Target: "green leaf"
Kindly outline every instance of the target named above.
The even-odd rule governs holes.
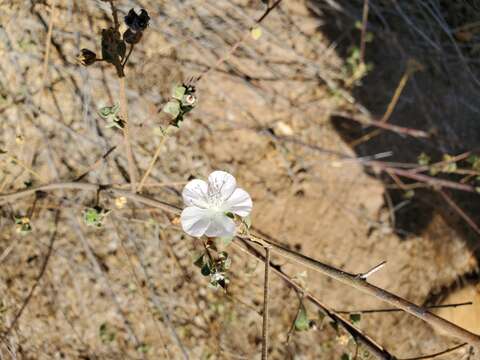
[[[100,116],[103,118],[108,118],[111,114],[111,107],[106,106],[106,107],[101,108],[99,111]]]
[[[349,319],[350,317],[350,321],[354,324],[357,323],[361,320],[361,315],[360,313],[356,313],[354,314],[350,314]]]
[[[92,208],[88,208],[84,209],[83,214],[83,218],[86,225],[89,226],[101,227],[102,226],[106,216],[111,212],[107,209],[103,209],[99,207],[94,207]]]
[[[443,157],[443,161],[448,163],[443,166],[442,171],[446,173],[451,173],[456,171],[457,169],[457,165],[455,161],[454,162],[454,157],[447,154],[446,153]]]
[[[100,108],[99,113],[100,116],[105,119],[108,119],[113,116],[114,118],[117,114],[119,110],[119,106],[120,105],[116,104],[112,106],[107,106]]]
[[[115,332],[111,329],[110,328],[107,323],[102,323],[99,328],[99,332],[100,338],[104,344],[105,343],[112,342],[115,338]]]
[[[417,158],[417,160],[418,164],[424,166],[429,165],[431,159],[426,153],[422,152]]]
[[[349,360],[351,359],[349,354],[345,353],[343,353],[341,357],[341,360]]]
[[[470,155],[467,160],[467,162],[471,164],[472,170],[480,172],[480,157],[476,155]]]
[[[305,306],[304,307],[303,302],[300,306],[297,316],[295,320],[295,329],[298,331],[304,331],[309,330],[310,326],[308,317]]]
[[[136,349],[138,351],[141,353],[145,354],[146,353],[150,350],[150,346],[144,343],[142,343],[138,345]]]
[[[186,92],[186,88],[182,85],[179,85],[175,86],[172,92],[172,97],[180,101],[182,101],[183,98]]]
[[[180,105],[179,101],[175,100],[171,100],[163,107],[163,111],[168,114],[172,116],[172,118],[177,118],[180,113]]]
[[[429,170],[430,175],[434,176],[438,174],[440,171],[440,170],[438,166],[431,166]]]

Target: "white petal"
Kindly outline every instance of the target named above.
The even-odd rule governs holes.
[[[188,234],[194,237],[201,237],[205,232],[209,226],[211,222],[212,214],[210,210],[203,209],[196,207],[192,206],[186,208],[182,211],[180,219],[183,230]]]
[[[203,208],[207,208],[207,199],[208,185],[204,180],[195,179],[188,182],[185,186],[182,192],[182,196],[185,204],[188,206],[198,206]]]
[[[252,200],[249,194],[244,190],[238,187],[227,200],[223,203],[222,209],[226,212],[231,212],[240,216],[245,217],[249,215],[252,209],[253,205]]]
[[[209,237],[225,237],[234,236],[236,229],[235,224],[233,220],[222,213],[218,212],[215,216],[211,218],[211,221],[206,231],[205,230],[205,235]]]
[[[209,189],[211,193],[220,193],[222,199],[226,199],[232,194],[236,187],[236,181],[233,175],[223,171],[214,171],[209,175],[208,180]]]

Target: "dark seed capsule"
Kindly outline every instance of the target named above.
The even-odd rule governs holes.
[[[142,36],[142,32],[135,32],[129,29],[128,29],[124,32],[123,37],[123,39],[126,43],[131,44],[136,44],[141,40]]]
[[[142,9],[141,8],[140,14],[137,14],[134,9],[131,9],[125,17],[124,19],[126,24],[132,32],[137,32],[145,30],[148,26],[150,18],[146,10]]]
[[[96,53],[88,49],[84,48],[85,49],[81,49],[80,53],[77,57],[77,60],[80,64],[84,66],[88,66],[92,64],[97,60],[96,55]]]

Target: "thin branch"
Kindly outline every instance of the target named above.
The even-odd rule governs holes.
[[[360,48],[360,61],[361,63],[365,63],[365,59],[366,37],[368,21],[369,5],[369,0],[364,0],[362,19],[361,37]]]
[[[56,19],[56,6],[57,0],[53,0],[50,10],[50,19],[48,27],[47,35],[45,43],[45,49],[46,47],[44,58],[42,74],[42,86],[45,87],[46,85],[47,78],[48,74],[48,64],[50,55],[51,43],[53,29],[54,23]]]
[[[250,233],[248,236],[244,236],[245,239],[260,243],[264,246],[270,245],[274,251],[284,257],[328,276],[386,302],[407,312],[435,327],[443,330],[452,336],[459,338],[479,348],[480,348],[480,336],[458,326],[432,313],[428,312],[425,308],[421,307],[383,289],[371,284],[354,274],[343,271],[302,254],[293,251],[271,240],[258,237]]]
[[[19,159],[15,156],[8,153],[6,154],[1,154],[6,156],[12,163],[19,166],[29,173],[35,177],[40,181],[44,183],[47,182],[46,178],[41,175],[37,172],[31,168],[25,163]]]
[[[395,312],[399,312],[403,311],[403,310],[396,308],[386,308],[384,309],[377,309],[355,310],[335,310],[336,313],[341,314],[361,314],[382,313]],[[470,301],[468,302],[438,305],[426,306],[424,307],[428,309],[447,308],[465,306],[471,305],[474,303]]]
[[[130,136],[130,126],[128,114],[128,102],[126,94],[126,84],[124,68],[129,56],[130,56],[134,46],[132,45],[123,65],[120,60],[116,60],[114,64],[118,75],[119,91],[120,118],[124,123],[123,131],[125,148],[127,160],[132,193],[136,193],[136,176],[134,160]],[[118,11],[113,0],[107,0],[109,2],[114,23],[114,29],[118,34],[120,25],[118,17]]]
[[[479,235],[480,235],[480,228],[466,212],[461,208],[456,203],[447,193],[441,190],[438,191],[451,208],[452,207],[465,222]]]
[[[306,298],[319,308],[322,313],[341,327],[352,336],[353,339],[365,347],[371,353],[381,360],[392,360],[396,358],[376,343],[373,340],[352,324],[331,310],[312,294],[301,287],[290,277],[282,271],[280,267],[270,262],[270,269],[290,286],[302,294]],[[259,261],[263,263],[265,262],[265,257],[254,247],[246,240],[238,238],[239,242],[234,238],[233,244],[241,250],[249,255],[254,257]]]
[[[11,332],[16,325],[30,301],[33,297],[34,293],[45,273],[47,268],[48,263],[52,253],[54,243],[57,237],[58,223],[60,216],[60,211],[57,211],[55,215],[55,221],[54,219],[55,228],[50,238],[47,254],[46,254],[38,275],[35,280],[35,282],[30,290],[18,312],[17,312],[5,333],[1,336],[8,337]]]
[[[380,122],[385,123],[388,121],[394,110],[407,83],[409,79],[418,69],[419,71],[420,65],[413,60],[409,60],[407,64],[407,68],[400,81],[388,106],[386,111],[380,121]]]
[[[131,186],[131,191],[134,193],[136,190],[136,175],[133,154],[130,138],[130,126],[128,116],[128,104],[126,94],[125,76],[119,78],[119,84],[120,92],[119,90],[120,116],[124,123],[123,131],[124,137],[124,141],[126,152],[128,164],[129,174]]]
[[[130,56],[132,53],[134,48],[134,44],[132,43],[130,46],[129,52],[128,53],[125,58],[124,62],[121,64],[122,68],[126,68],[125,67],[128,61]]]
[[[58,190],[69,190],[98,191],[99,188],[112,194],[125,197],[130,200],[139,202],[149,206],[155,207],[166,211],[172,213],[179,215],[181,211],[181,209],[171,204],[144,196],[134,194],[129,191],[109,186],[111,185],[96,184],[80,182],[66,182],[64,183],[54,183],[40,186],[7,194],[0,195],[0,204],[13,201],[34,194],[38,191],[48,192]]]
[[[265,247],[265,264],[264,287],[264,301],[263,316],[262,339],[262,360],[268,360],[268,327],[269,315],[268,317],[269,309],[269,280],[270,258],[270,247]]]
[[[256,21],[257,24],[261,23],[269,14],[269,13],[277,7],[283,1],[281,0],[277,0],[277,1],[267,8],[264,14],[258,19]]]
[[[367,278],[376,272],[380,270],[386,265],[386,261],[382,261],[381,263],[375,266],[371,269],[364,273],[357,275],[360,279],[365,280],[367,280]]]
[[[177,333],[170,314],[166,309],[158,294],[151,276],[148,270],[148,266],[143,257],[140,247],[133,236],[128,232],[127,239],[133,244],[133,248],[135,252],[135,255],[144,275],[144,280],[150,293],[150,300],[161,315],[162,318],[170,332],[173,340],[180,350],[184,359],[187,360],[190,358],[186,349]],[[115,231],[118,238],[122,242],[118,229],[120,223],[115,219]]]
[[[85,177],[91,172],[99,167],[104,160],[116,149],[116,146],[113,146],[99,159],[84,172],[79,176],[74,179],[76,182],[81,180]]]
[[[391,124],[387,122],[377,120],[363,116],[356,116],[347,112],[335,112],[331,115],[341,116],[364,125],[368,125],[399,134],[401,136],[409,136],[417,138],[430,138],[431,135],[429,133],[422,130],[404,127],[396,125]]]
[[[458,345],[440,352],[439,352],[432,354],[418,357],[408,358],[398,359],[401,360],[419,360],[432,359],[437,358],[444,355],[448,353],[450,353],[468,345],[467,343],[463,343],[463,344]]]
[[[459,161],[467,158],[471,155],[472,151],[468,151],[461,154],[452,157],[447,160],[443,160],[432,164],[421,166],[419,166],[415,168],[410,170],[410,172],[415,173],[417,173],[427,171],[433,167],[441,167],[448,164],[455,163]]]
[[[474,186],[459,183],[452,181],[420,174],[414,173],[409,170],[402,169],[397,167],[393,167],[391,164],[380,161],[370,159],[353,157],[344,153],[328,149],[323,148],[319,146],[301,141],[295,138],[275,135],[270,135],[274,138],[289,143],[296,144],[300,146],[308,148],[312,150],[323,154],[336,156],[341,159],[354,161],[364,166],[379,169],[384,172],[415,180],[429,185],[435,188],[448,188],[473,193],[478,193]]]
[[[429,176],[420,174],[412,173],[407,170],[390,167],[377,161],[378,162],[372,162],[372,166],[376,165],[384,171],[393,173],[397,175],[419,181],[430,185],[434,187],[440,188],[444,187],[468,192],[477,193],[475,187],[466,184],[462,184],[452,181]]]
[[[112,16],[114,21],[114,27],[116,31],[118,31],[120,26],[118,18],[118,13],[113,0],[109,0],[108,2],[109,2],[111,9]]]
[[[206,77],[211,71],[217,68],[222,64],[228,60],[239,47],[250,35],[250,28],[248,33],[247,33],[231,47],[229,51],[212,66],[208,68],[202,73],[197,77],[197,81],[199,81]],[[278,0],[270,6],[269,6],[260,18],[255,21],[256,24],[260,24],[277,6],[279,6],[282,0]]]
[[[168,137],[168,132],[163,135],[163,137],[160,143],[157,148],[154,155],[151,160],[149,166],[140,181],[137,191],[140,192],[142,190],[146,180],[147,180],[156,162],[160,155],[161,149],[162,149],[165,142]]]
[[[123,324],[129,336],[133,342],[136,348],[141,344],[131,324],[131,321],[127,317],[127,313],[123,309],[120,302],[115,293],[109,281],[108,277],[102,267],[97,257],[87,239],[84,235],[77,219],[76,219],[72,213],[71,216],[72,226],[83,247],[83,249],[88,259],[93,266],[93,269],[97,276],[103,280],[106,289],[119,314],[123,321]]]

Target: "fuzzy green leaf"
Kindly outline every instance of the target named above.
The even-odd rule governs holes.
[[[305,306],[302,303],[298,312],[297,316],[295,320],[295,329],[298,331],[304,331],[309,330],[310,326],[310,324],[306,310]]]
[[[354,324],[357,323],[361,320],[361,314],[357,313],[353,313],[355,314],[350,314],[349,319],[350,317],[350,321]]]
[[[172,97],[180,101],[182,101],[183,98],[186,92],[186,88],[185,87],[181,85],[176,85],[178,86],[175,86],[172,93]]]
[[[164,106],[163,111],[168,114],[172,116],[172,118],[177,118],[180,113],[180,105],[179,101],[175,100],[171,100]]]

